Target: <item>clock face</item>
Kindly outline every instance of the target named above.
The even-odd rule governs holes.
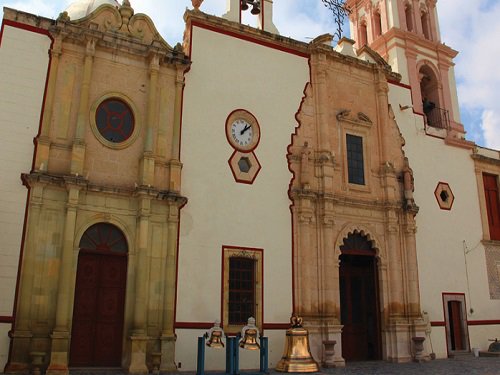
[[[239,151],[248,152],[256,148],[260,138],[260,129],[256,119],[248,112],[244,110],[235,110],[228,118],[226,122],[226,135],[228,140],[232,147]]]
[[[237,119],[232,123],[231,128],[231,136],[236,145],[240,147],[249,147],[252,143],[254,134],[253,130],[252,125],[247,122],[246,120],[242,119]]]

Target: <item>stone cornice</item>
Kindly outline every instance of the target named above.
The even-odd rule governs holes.
[[[186,10],[184,18],[188,30],[194,24],[235,37],[242,39],[259,43],[282,50],[308,57],[310,53],[308,44],[286,37],[268,32],[222,18],[204,13],[200,11]]]
[[[413,32],[408,31],[393,27],[380,37],[371,46],[377,51],[383,43],[387,45],[389,41],[396,38],[402,40],[406,48],[410,48],[417,53],[421,53],[418,48],[419,46],[435,52],[440,56],[445,56],[451,60],[457,56],[459,52],[444,44],[438,41],[427,40]]]
[[[149,197],[153,199],[165,201],[178,206],[181,206],[187,203],[187,198],[181,195],[177,192],[166,190],[160,190],[150,186],[138,186],[134,188],[127,188],[115,186],[95,184],[91,183],[87,179],[82,176],[63,175],[59,175],[36,172],[30,172],[32,173],[20,175],[25,186],[32,187],[39,184],[48,186],[52,186],[63,189],[76,188],[80,190],[95,193],[111,194],[126,197]]]
[[[109,25],[103,26],[93,21],[92,14],[82,20],[72,21],[62,15],[56,20],[50,19],[9,8],[5,8],[4,19],[47,31],[57,40],[61,39],[64,43],[68,41],[85,46],[89,40],[94,40],[98,46],[115,51],[146,57],[155,54],[161,55],[163,63],[188,66],[190,62],[179,47],[172,48],[167,44],[157,32],[153,35],[150,43],[143,41],[141,37],[141,31],[127,32],[120,31],[118,25],[113,26]],[[132,29],[133,22],[140,21],[142,22],[151,23],[150,27],[153,28],[152,21],[145,15],[137,14],[132,17],[130,21]],[[104,8],[100,13],[110,10]],[[113,9],[113,11],[119,14],[118,11]]]
[[[476,153],[471,155],[472,159],[473,159],[479,162],[493,165],[500,166],[500,159],[496,159],[492,158],[482,155]]]
[[[388,79],[399,81],[401,79],[400,75],[391,71],[390,66],[386,63],[381,63],[378,59],[374,59],[376,63],[365,61],[358,58],[345,55],[334,50],[332,46],[324,43],[322,38],[317,38],[310,43],[303,42],[271,33],[222,18],[206,14],[200,11],[186,10],[184,17],[185,18],[187,35],[192,25],[200,26],[210,30],[266,46],[307,58],[312,56],[323,55],[339,62],[349,64],[361,69],[369,70],[380,69],[383,71]]]

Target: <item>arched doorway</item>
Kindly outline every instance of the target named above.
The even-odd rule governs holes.
[[[342,331],[342,355],[346,361],[376,360],[381,359],[381,343],[379,297],[377,262],[376,255],[370,241],[359,233],[352,233],[344,239],[344,243],[341,247],[340,266],[340,289],[341,323],[344,327]]]
[[[70,366],[120,366],[122,354],[123,331],[128,249],[127,242],[122,232],[115,226],[105,223],[100,223],[92,226],[84,233],[79,245],[80,250],[78,259],[71,338],[70,359]]]

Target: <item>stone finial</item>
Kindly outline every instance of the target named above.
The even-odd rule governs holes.
[[[202,4],[204,0],[192,0],[192,5],[196,11],[199,11],[199,9]]]
[[[57,19],[57,21],[67,22],[70,21],[70,18],[67,11],[63,11],[65,12],[60,13]]]
[[[120,31],[124,32],[128,32],[128,26],[130,19],[134,14],[134,9],[132,8],[129,0],[123,0],[122,5],[119,9],[120,14],[122,19],[122,25],[120,29]]]

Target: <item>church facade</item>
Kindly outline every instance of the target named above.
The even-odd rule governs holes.
[[[28,372],[37,359],[48,373],[68,373],[69,367],[121,367],[132,373],[146,373],[158,364],[161,371],[192,370],[196,368],[196,340],[219,320],[227,335],[237,334],[252,315],[261,334],[269,337],[270,368],[280,360],[291,313],[299,313],[309,331],[312,356],[323,361],[323,341],[336,340],[335,364],[342,367],[356,360],[410,361],[416,356],[413,337],[425,338],[422,359],[441,358],[487,348],[488,340],[500,334],[500,218],[499,195],[500,153],[468,142],[460,118],[453,67],[457,52],[440,42],[435,1],[409,0],[392,1],[349,0],[351,36],[332,47],[332,35],[321,35],[308,44],[280,36],[273,22],[273,1],[261,0],[257,28],[241,25],[242,5],[239,0],[229,0],[227,13],[220,17],[206,15],[198,1],[185,14],[185,40],[173,47],[163,40],[148,16],[135,13],[129,1],[77,1],[54,21],[5,7],[0,38],[1,158],[6,178],[0,185],[2,231],[6,246],[0,310],[1,357],[7,373]],[[224,351],[207,349],[207,369],[224,369]],[[241,368],[257,368],[259,358],[244,349],[241,353]]]

